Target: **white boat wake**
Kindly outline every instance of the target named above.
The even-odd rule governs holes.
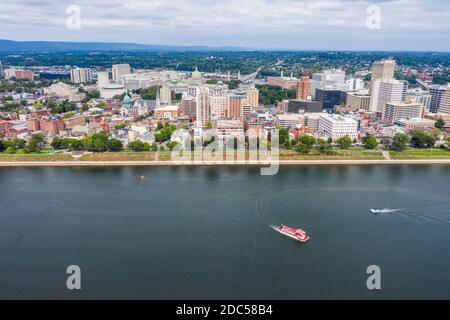
[[[406,209],[395,209],[386,208],[382,209],[372,209],[369,211],[373,214],[378,214],[389,213],[393,213],[405,210]]]

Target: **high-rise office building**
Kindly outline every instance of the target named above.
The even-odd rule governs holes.
[[[374,85],[371,97],[370,106],[369,111],[383,112],[386,103],[391,102],[400,102],[405,101],[407,89],[408,89],[408,82],[401,80],[377,80]]]
[[[197,127],[201,128],[202,127],[206,126],[211,120],[211,112],[209,98],[209,90],[206,86],[201,86],[197,88],[196,97],[196,119]]]
[[[258,107],[259,103],[259,90],[256,88],[252,88],[247,90],[246,91],[247,99],[247,103],[253,107]]]
[[[296,93],[296,99],[303,100],[308,100],[311,95],[311,82],[308,76],[302,76],[300,80],[297,82]]]
[[[1,61],[0,62],[0,79],[3,79],[4,77],[3,67]]]
[[[450,114],[450,90],[446,90],[442,95],[438,110],[437,110],[438,112],[436,113],[441,113]]]
[[[430,112],[434,113],[438,113],[441,103],[443,95],[446,93],[449,88],[448,86],[437,85],[429,86],[429,90],[431,95]]]
[[[70,70],[70,74],[71,82],[79,84],[80,83],[87,83],[91,82],[92,79],[91,74],[91,69],[87,68],[74,68]]]
[[[371,79],[372,83],[377,80],[390,80],[394,79],[394,75],[396,63],[395,60],[391,59],[386,59],[388,60],[375,61],[372,66],[372,74]]]
[[[323,104],[323,108],[325,108],[328,112],[332,112],[333,111],[335,106],[338,106],[345,102],[345,93],[342,92],[338,90],[317,89],[316,92],[316,101],[320,102]]]
[[[181,111],[183,114],[188,116],[191,117],[195,115],[196,115],[196,98],[189,95],[183,95],[181,102]]]
[[[378,98],[380,94],[379,92],[380,84],[381,82],[394,80],[394,76],[396,63],[394,59],[385,59],[387,60],[375,61],[372,66],[372,71],[370,89],[371,99],[369,111],[375,111],[382,112],[383,108],[380,104]]]
[[[242,111],[242,107],[246,99],[245,95],[232,95],[229,97],[229,101],[228,112],[227,114],[228,118],[237,119],[241,117],[242,117],[243,113]]]
[[[131,68],[129,64],[117,64],[112,66],[112,80],[117,83],[123,80],[123,76],[131,74]]]

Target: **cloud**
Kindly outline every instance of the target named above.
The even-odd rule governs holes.
[[[445,45],[441,40],[450,32],[450,1],[434,0],[231,0],[75,0],[68,1],[53,0],[2,0],[2,9],[0,13],[0,27],[9,38],[21,40],[67,40],[90,41],[123,41],[170,44],[229,45],[245,45],[256,47],[325,48],[339,44],[339,48],[355,49],[355,44],[363,45],[368,49],[378,48],[383,49],[396,45],[407,45],[408,41],[412,41],[411,48],[419,41],[433,49],[442,49],[450,45],[448,40]],[[67,15],[66,8],[71,4],[80,6],[82,26],[80,30],[68,30],[66,26]],[[380,30],[370,30],[365,26],[368,16],[366,10],[370,4],[378,5],[381,10],[382,26]]]

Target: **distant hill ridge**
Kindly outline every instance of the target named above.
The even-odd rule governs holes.
[[[220,47],[198,46],[182,46],[168,45],[146,44],[127,43],[107,42],[74,42],[52,41],[17,41],[0,39],[0,52],[19,52],[32,51],[36,52],[59,51],[140,51],[246,51],[250,49],[246,48],[227,46]]]

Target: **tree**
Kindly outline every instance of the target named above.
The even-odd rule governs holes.
[[[140,95],[142,99],[149,100],[155,100],[157,96],[158,92],[158,90],[162,87],[160,86],[152,86],[146,89],[141,89],[140,91]]]
[[[373,150],[377,148],[378,146],[378,142],[375,137],[371,136],[372,135],[368,135],[363,138],[363,140],[364,146],[368,149]]]
[[[309,146],[303,143],[298,143],[295,148],[295,150],[299,153],[303,154],[307,154],[311,151],[310,150]]]
[[[282,127],[279,131],[279,144],[284,146],[289,139],[289,133],[287,129],[283,128]]]
[[[140,140],[136,140],[128,144],[128,146],[132,151],[136,152],[140,152],[144,151],[144,143]]]
[[[407,145],[407,144],[409,141],[409,137],[404,133],[398,132],[400,133],[395,134],[393,141],[391,145],[391,149],[401,152],[406,149]]]
[[[423,130],[413,130],[412,134],[411,143],[413,147],[420,148],[429,148],[434,147],[435,144],[437,139]]]
[[[83,146],[82,142],[81,140],[73,139],[69,139],[69,143],[70,147],[76,150],[81,150]]]
[[[322,139],[317,140],[319,147],[319,152],[322,153],[331,154],[333,151],[332,145],[329,142]]]
[[[22,139],[17,138],[13,140],[11,144],[15,149],[21,149],[25,148],[26,144],[26,141]]]
[[[286,141],[284,145],[287,150],[292,150],[293,146],[291,141],[290,139]]]
[[[167,143],[167,146],[171,152],[178,144],[179,146],[179,143],[174,141],[170,141],[172,142]]]
[[[7,149],[6,148],[4,143],[1,139],[0,141],[0,153],[4,151],[3,150]]]
[[[51,146],[55,149],[64,149],[68,147],[68,143],[67,139],[55,138],[54,138],[51,144]]]
[[[174,125],[170,125],[166,124],[160,131],[155,133],[154,135],[156,143],[157,142],[162,142],[170,140],[172,133],[176,130],[176,126]]]
[[[225,81],[224,83],[228,84],[229,90],[234,90],[238,88],[241,82],[240,80],[232,79],[229,81]]]
[[[13,147],[9,146],[4,150],[5,155],[6,154],[13,154],[15,153],[15,149]]]
[[[306,145],[310,150],[314,145],[316,143],[316,139],[314,137],[306,135],[304,135],[299,138],[299,142]]]
[[[34,134],[28,144],[26,150],[27,148],[27,152],[40,152],[44,143],[45,138],[43,134]]]
[[[105,152],[108,148],[108,137],[106,134],[102,133],[97,133],[92,136],[92,151],[101,152]]]
[[[120,140],[116,139],[111,139],[107,141],[107,149],[112,152],[119,152],[123,150],[123,144]]]
[[[443,129],[445,125],[445,121],[441,118],[437,120],[435,124],[435,128],[439,128],[437,129],[441,130]]]
[[[150,151],[155,152],[159,151],[158,150],[158,144],[155,142],[154,141],[150,147]]]
[[[336,143],[337,143],[340,149],[345,150],[350,148],[352,144],[352,142],[351,138],[347,135],[338,139],[337,139]]]
[[[144,142],[143,145],[143,151],[145,152],[149,152],[151,148],[150,144],[148,142]]]

